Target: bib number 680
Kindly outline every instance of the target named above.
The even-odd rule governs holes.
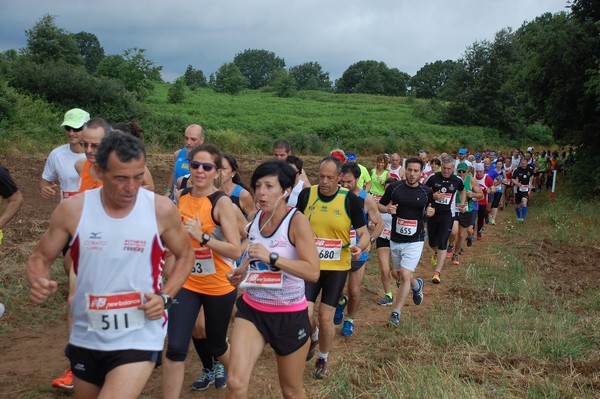
[[[334,251],[332,249],[331,251],[325,250],[321,250],[319,253],[320,260],[321,259],[333,259],[335,255]]]

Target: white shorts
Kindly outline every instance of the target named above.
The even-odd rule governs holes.
[[[399,243],[392,241],[390,241],[391,256],[392,264],[397,271],[399,271],[401,267],[414,272],[422,254],[424,243],[424,241],[405,243]]]

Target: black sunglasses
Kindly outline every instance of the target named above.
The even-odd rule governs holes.
[[[81,132],[83,128],[83,126],[79,127],[80,128],[75,128],[68,126],[64,126],[65,131],[68,131]]]
[[[194,161],[190,160],[189,163],[190,168],[195,170],[201,167],[202,167],[204,171],[209,172],[213,170],[214,169],[218,169],[217,165],[213,163],[202,162]]]

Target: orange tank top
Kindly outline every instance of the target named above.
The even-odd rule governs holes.
[[[100,187],[104,184],[101,180],[96,180],[92,177],[91,172],[91,162],[86,159],[82,170],[80,176],[80,187],[79,191],[80,193],[88,190]]]
[[[215,296],[219,296],[227,294],[235,289],[230,283],[226,276],[234,267],[235,261],[223,257],[190,237],[195,253],[195,260],[193,270],[184,284],[183,287],[189,290],[203,294]],[[217,239],[217,236],[223,234],[215,234],[217,229],[221,229],[221,226],[216,224],[213,218],[213,209],[219,198],[226,195],[224,192],[218,191],[207,197],[196,198],[191,195],[191,190],[187,190],[182,193],[177,206],[182,217],[182,221],[198,216],[201,223],[203,232],[209,234],[213,235],[213,239]]]

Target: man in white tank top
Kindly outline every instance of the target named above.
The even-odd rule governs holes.
[[[62,248],[69,242],[73,259],[72,275],[76,274],[75,296],[71,305],[73,326],[67,350],[74,376],[75,393],[77,397],[106,397],[135,398],[140,395],[155,366],[166,336],[167,316],[166,310],[190,272],[193,262],[193,252],[176,208],[169,199],[141,188],[146,158],[143,143],[135,137],[119,132],[112,132],[105,137],[98,148],[95,168],[104,183],[103,187],[87,191],[59,204],[52,216],[49,227],[27,262],[26,268],[32,302],[40,304],[57,291],[57,282],[50,279],[50,267]],[[167,282],[163,285],[162,275],[165,247],[175,256],[176,262]]]

